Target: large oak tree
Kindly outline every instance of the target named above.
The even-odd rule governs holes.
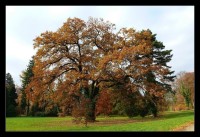
[[[34,92],[29,92],[29,98],[33,101],[39,101],[41,106],[44,102],[48,103],[52,101],[72,108],[73,114],[77,114],[84,115],[87,121],[95,121],[95,108],[99,93],[105,91],[115,92],[122,91],[132,94],[140,94],[147,102],[151,103],[154,110],[152,112],[156,117],[157,113],[157,106],[162,99],[165,92],[171,90],[167,82],[172,81],[173,79],[172,73],[166,63],[172,59],[171,50],[164,50],[164,45],[160,42],[157,41],[155,35],[149,30],[137,31],[132,28],[123,28],[118,32],[114,34],[115,25],[102,19],[91,18],[86,22],[78,18],[68,18],[61,28],[54,32],[48,31],[44,32],[34,40],[34,46],[37,50],[34,60],[35,64],[33,68],[34,76],[30,84],[28,85],[27,90],[31,90]],[[83,114],[74,112],[83,112]]]

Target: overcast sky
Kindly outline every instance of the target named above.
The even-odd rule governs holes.
[[[12,76],[16,85],[21,85],[20,77],[18,76],[21,74],[22,70],[26,69],[30,59],[36,52],[33,48],[33,40],[43,32],[47,30],[51,31],[55,31],[62,26],[65,21],[70,17],[77,17],[87,21],[89,17],[102,18],[106,21],[108,20],[116,25],[117,30],[123,27],[131,27],[137,30],[148,29],[157,34],[157,40],[161,41],[166,47],[166,49],[172,49],[173,56],[172,61],[167,65],[172,66],[171,70],[174,70],[176,74],[181,71],[185,71],[190,72],[194,71],[194,6],[6,6],[6,73],[10,73]]]

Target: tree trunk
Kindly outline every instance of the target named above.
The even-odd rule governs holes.
[[[89,122],[95,122],[96,117],[95,114],[95,110],[96,102],[91,101],[91,102],[88,106],[88,108],[86,114],[86,120]]]
[[[153,104],[152,100],[150,103],[149,101],[149,106],[148,106],[150,110],[150,112],[154,115],[152,116],[157,117],[158,111],[157,104],[156,106],[155,101]]]
[[[153,114],[154,118],[157,117],[157,112],[154,112]]]
[[[95,113],[95,109],[97,100],[97,96],[99,93],[99,88],[94,86],[95,81],[94,83],[93,81],[91,88],[90,93],[88,97],[90,98],[90,104],[89,102],[86,114],[86,120],[90,122],[95,122],[96,118]]]
[[[29,99],[28,102],[27,107],[26,116],[30,115],[29,114],[30,106]]]

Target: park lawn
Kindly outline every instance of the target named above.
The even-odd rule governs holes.
[[[171,131],[176,128],[177,128],[182,125],[189,122],[194,122],[194,111],[192,110],[186,110],[188,111],[170,112],[166,112],[162,115],[157,118],[149,117],[142,118],[140,117],[135,117],[130,119],[130,118],[118,116],[112,117],[96,117],[98,122],[92,123],[88,123],[88,127],[86,127],[82,124],[76,124],[72,123],[72,117],[22,117],[6,118],[6,131]]]

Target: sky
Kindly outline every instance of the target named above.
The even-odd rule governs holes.
[[[87,21],[89,17],[100,18],[115,24],[117,32],[121,28],[125,27],[129,28],[133,28],[139,31],[146,29],[150,29],[156,36],[157,40],[163,42],[166,50],[172,49],[172,53],[173,55],[172,59],[168,64],[175,73],[176,74],[182,71],[190,72],[194,72],[194,6],[6,6],[6,73],[10,73],[12,76],[16,85],[21,86],[20,74],[26,69],[29,62],[31,58],[37,52],[33,48],[33,40],[42,33],[46,31],[55,31],[63,25],[69,17],[72,18],[76,17]]]

